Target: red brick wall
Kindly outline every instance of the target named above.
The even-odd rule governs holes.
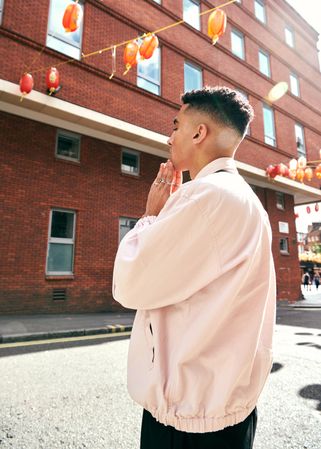
[[[145,153],[141,153],[141,174],[139,178],[123,175],[120,170],[121,154],[118,146],[84,136],[81,137],[81,164],[71,163],[55,158],[56,128],[14,116],[0,113],[0,126],[2,131],[0,141],[1,191],[0,195],[1,213],[0,254],[1,252],[0,312],[37,312],[94,311],[107,310],[115,306],[111,297],[113,261],[117,250],[120,216],[139,217],[144,213],[147,194],[162,159]],[[69,280],[62,277],[58,280],[46,279],[45,273],[50,209],[57,207],[76,211],[77,216],[74,270],[74,279]],[[67,288],[68,299],[65,303],[52,301],[51,296],[53,288]]]

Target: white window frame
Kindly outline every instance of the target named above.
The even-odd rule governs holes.
[[[126,148],[122,148],[121,151],[121,162],[120,160],[121,166],[121,171],[122,173],[127,175],[136,176],[136,177],[140,175],[140,153],[141,152]],[[128,171],[124,169],[123,168],[123,154],[126,153],[131,154],[137,156],[138,163],[137,172]]]
[[[290,48],[294,48],[295,46],[295,41],[294,30],[290,26],[286,25],[284,30],[285,36],[285,42]],[[291,35],[290,41],[289,42],[288,36]],[[289,33],[286,32],[288,31]]]
[[[258,53],[259,63],[259,67],[260,73],[261,73],[266,76],[270,78],[271,76],[270,56],[269,53],[261,49],[260,48]],[[262,70],[261,63],[260,55],[263,55],[261,56],[266,57],[267,61],[268,73],[266,73]]]
[[[75,162],[80,162],[81,141],[81,136],[77,134],[67,131],[60,129],[58,129],[56,135],[56,139],[55,154],[56,158],[62,159]],[[77,159],[72,157],[65,156],[58,154],[58,144],[59,136],[64,136],[73,140],[77,140],[78,142],[79,149],[78,153],[78,157]]]
[[[290,254],[289,251],[289,238],[287,237],[283,237],[279,239],[279,245],[280,253],[282,254],[286,254],[286,255]],[[286,248],[288,249],[282,250],[281,247],[281,241],[285,241],[286,245]]]
[[[76,211],[72,210],[62,209],[58,208],[54,208],[50,210],[49,226],[48,235],[47,255],[46,260],[46,276],[62,276],[66,275],[66,276],[74,274],[74,264],[75,244],[75,240],[76,218]],[[65,244],[72,245],[72,269],[70,272],[62,271],[49,271],[48,268],[49,256],[49,252],[50,244]],[[52,220],[53,212],[59,212],[72,213],[74,218],[73,225],[73,238],[59,238],[51,237],[51,232]]]
[[[46,42],[46,46],[60,53],[68,56],[73,58],[74,56],[57,49],[53,46],[48,46],[48,36],[56,40],[66,44],[75,48],[78,50],[78,56],[74,59],[81,60],[81,53],[83,37],[83,28],[84,16],[80,24],[80,41],[79,45],[73,40],[68,38],[68,35],[64,35],[57,33],[54,29],[50,29],[50,16],[52,11],[53,5],[55,0],[50,0],[50,3],[48,19],[48,24]],[[84,12],[84,0],[79,0],[79,4],[83,7],[83,14]],[[72,2],[75,2],[75,0],[66,1],[66,6]]]
[[[200,74],[200,80],[201,78],[200,86],[192,89],[201,89],[203,86],[203,72],[202,68],[188,61],[184,61],[184,93],[187,92],[186,84],[185,67],[187,67],[187,66],[193,70],[194,70]]]
[[[255,16],[261,23],[266,24],[267,20],[266,11],[266,6],[264,1],[262,0],[254,0],[254,8]],[[263,20],[261,20],[261,19],[258,12],[257,6],[260,7],[262,7],[263,11]]]
[[[4,6],[4,0],[0,0],[0,26],[2,23],[2,18]]]
[[[200,2],[199,0],[182,0],[183,2],[183,18],[184,22],[185,22],[194,28],[199,31],[201,31],[201,24],[200,15],[199,15],[201,11]],[[198,18],[198,22],[196,27],[195,24],[194,24],[186,20],[186,15],[185,13],[184,2],[187,1],[190,3],[193,3],[198,6],[199,12],[197,16]]]
[[[304,127],[299,123],[295,123],[295,137],[298,154],[298,156],[302,156],[306,157],[306,147],[305,140]],[[299,147],[299,139],[303,141],[301,142],[304,150],[300,150]],[[300,129],[301,131],[300,136],[297,134],[300,134],[296,131]]]
[[[148,64],[150,60],[151,59],[148,60],[138,61],[137,68],[137,80],[136,82],[137,86],[146,91],[151,93],[155,95],[161,96],[161,64],[162,56],[161,47],[158,47],[155,51],[158,56],[158,67],[159,79],[157,80],[149,77],[143,74],[139,73],[139,65],[142,64]],[[158,93],[153,92],[146,88],[147,87],[139,86],[139,79],[145,80],[154,85],[158,87]]]
[[[276,208],[280,210],[285,210],[285,194],[282,192],[276,192]]]
[[[300,97],[300,88],[299,77],[293,72],[291,72],[289,78],[290,76],[290,92],[294,95],[298,97]],[[292,88],[295,83],[297,89],[297,93],[295,92],[294,91]],[[293,83],[292,81],[293,79]]]
[[[274,112],[273,108],[272,108],[265,103],[263,103],[263,115],[264,133],[264,142],[268,145],[275,147],[276,147],[276,134],[275,123]],[[273,132],[274,136],[268,136],[265,132],[265,126],[264,113],[264,109],[265,109],[272,112],[271,116],[272,118]],[[272,144],[267,140],[270,139],[273,141],[273,144]]]
[[[235,28],[234,27],[231,31],[231,50],[232,54],[242,60],[245,60],[245,41],[244,34],[240,31]],[[233,51],[233,42],[232,38],[233,34],[241,38],[242,46],[242,56],[241,56]]]
[[[135,221],[135,225],[137,223],[139,219],[137,218],[124,216],[120,216],[118,221],[119,225],[118,230],[119,228],[118,241],[118,245],[121,241],[121,222],[122,218],[124,220],[131,221]],[[127,234],[126,232],[125,236]]]

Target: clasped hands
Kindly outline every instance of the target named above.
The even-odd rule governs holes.
[[[160,164],[160,168],[155,180],[152,185],[149,192],[147,201],[146,206],[146,210],[143,216],[150,216],[152,215],[157,216],[160,212],[164,206],[170,195],[174,193],[182,184],[182,172],[175,170],[172,162],[169,160],[165,163]]]

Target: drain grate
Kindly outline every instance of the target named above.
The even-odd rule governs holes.
[[[67,298],[67,293],[66,289],[53,289],[52,294],[52,300],[55,301],[65,301]]]

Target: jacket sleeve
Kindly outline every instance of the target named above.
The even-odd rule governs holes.
[[[124,237],[119,246],[114,265],[113,284],[113,297],[126,308],[137,309],[152,309],[168,306],[185,300],[204,287],[220,274],[219,256],[218,256],[213,232],[206,216],[199,207],[198,200],[189,198],[176,192],[167,202],[164,208],[153,222],[137,223],[135,227]]]

